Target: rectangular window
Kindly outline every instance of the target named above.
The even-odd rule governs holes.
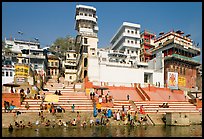
[[[58,62],[55,62],[55,66],[58,66]]]
[[[9,75],[8,71],[6,71],[6,75],[8,78]]]
[[[11,73],[10,71],[10,77],[14,76],[13,75],[12,71]]]
[[[88,44],[88,38],[84,38],[84,44]]]
[[[76,58],[76,54],[74,54],[74,58]]]
[[[51,62],[51,66],[55,65],[53,63],[53,62]]]
[[[2,71],[2,76],[4,76],[4,71]]]
[[[70,76],[70,79],[72,79],[72,76]]]

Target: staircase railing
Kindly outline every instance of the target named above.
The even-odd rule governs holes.
[[[136,84],[135,85],[135,89],[139,95],[142,99],[144,102],[146,99],[145,97],[140,90],[138,88]]]
[[[140,86],[140,85],[139,83],[138,87],[140,91],[144,94],[146,98],[150,101],[150,98],[147,94]]]

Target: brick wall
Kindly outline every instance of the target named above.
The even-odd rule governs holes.
[[[185,63],[173,61],[165,61],[164,76],[164,82],[166,83],[167,78],[168,74],[166,73],[171,72],[178,72],[178,77],[182,77],[185,78],[186,82],[186,85],[181,87],[191,88],[195,88],[196,86],[197,75],[196,68],[195,66],[189,65]],[[184,73],[180,73],[180,68],[185,68],[185,75]],[[177,70],[175,70],[175,66],[177,67]],[[174,68],[171,68],[172,65]]]

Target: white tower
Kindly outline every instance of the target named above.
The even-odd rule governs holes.
[[[93,77],[89,77],[91,76],[98,76],[98,72],[97,74],[96,69],[97,71],[96,67],[98,63],[97,54],[97,49],[98,39],[97,35],[98,29],[97,23],[96,8],[95,8],[91,6],[81,5],[77,5],[76,8],[76,13],[75,18],[76,22],[75,26],[75,30],[77,30],[78,34],[76,38],[76,50],[78,54],[77,62],[79,66],[78,67],[77,76],[77,80],[83,80],[87,75],[89,79]],[[96,75],[93,75],[93,73],[96,73]]]

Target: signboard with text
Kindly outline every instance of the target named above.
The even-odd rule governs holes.
[[[183,77],[178,77],[178,85],[180,86],[184,86],[185,88],[186,84],[186,79]]]
[[[26,65],[15,65],[15,76],[18,77],[27,77],[28,75],[28,66]]]

